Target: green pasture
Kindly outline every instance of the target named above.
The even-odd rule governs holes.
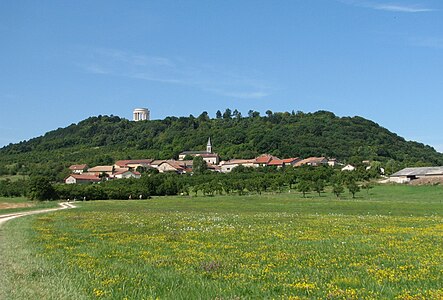
[[[356,200],[345,194],[340,200],[328,192],[319,196],[313,192],[305,198],[298,193],[267,194],[261,195],[202,197],[161,197],[140,201],[95,201],[77,202],[78,208],[13,220],[0,227],[0,299],[243,299],[442,299],[443,292],[443,186],[393,186],[377,186],[369,191],[358,192]]]

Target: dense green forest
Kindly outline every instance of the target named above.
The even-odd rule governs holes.
[[[11,144],[0,149],[0,174],[17,174],[44,175],[56,180],[61,180],[68,172],[67,167],[72,164],[85,163],[91,166],[102,164],[110,164],[119,159],[153,158],[158,159],[177,158],[179,153],[185,150],[204,150],[208,137],[212,139],[214,151],[218,153],[223,160],[234,158],[252,158],[266,152],[280,157],[299,157],[320,156],[333,157],[343,162],[357,162],[363,160],[372,160],[379,161],[389,170],[394,171],[405,166],[432,165],[443,165],[443,154],[437,152],[431,147],[415,142],[408,141],[371,121],[360,117],[337,117],[332,112],[322,111],[312,113],[294,112],[274,113],[267,111],[265,117],[254,111],[250,111],[247,116],[243,116],[236,110],[225,109],[224,113],[218,111],[215,118],[210,118],[207,112],[203,112],[197,117],[167,117],[161,120],[134,122],[115,116],[103,116],[91,117],[76,124],[48,132],[43,136],[15,144]]]

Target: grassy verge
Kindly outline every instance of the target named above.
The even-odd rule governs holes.
[[[6,214],[34,210],[57,207],[59,202],[55,201],[42,201],[44,202],[36,201],[31,201],[24,197],[12,197],[10,198],[0,197],[0,214]]]
[[[69,275],[54,268],[53,262],[44,258],[37,250],[33,241],[35,233],[31,226],[35,220],[35,215],[12,220],[4,224],[0,228],[0,259],[0,299],[87,299],[68,277],[62,277]]]
[[[96,299],[239,299],[246,298],[307,299],[439,299],[443,297],[443,246],[443,205],[439,202],[443,195],[443,187],[378,186],[368,193],[362,191],[355,200],[347,195],[339,200],[327,193],[320,197],[311,193],[306,199],[297,194],[200,197],[161,197],[143,201],[98,201],[81,203],[79,208],[14,221],[1,228],[2,256],[0,261],[6,272],[0,288],[7,299],[22,299],[27,295],[14,292],[15,282],[20,282],[28,290],[36,289],[40,299],[52,299],[49,288],[62,295],[54,298]],[[31,271],[25,270],[28,263]]]

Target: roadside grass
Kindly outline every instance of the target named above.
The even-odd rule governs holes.
[[[53,262],[42,257],[41,253],[36,252],[35,246],[32,242],[33,234],[29,228],[35,216],[29,216],[25,218],[18,218],[1,225],[0,230],[0,271],[0,299],[89,299],[70,282],[69,278],[63,277],[67,275],[54,268]]]
[[[78,202],[76,209],[13,220],[0,228],[1,250],[0,267],[7,270],[0,281],[0,299],[4,294],[9,299],[26,299],[24,292],[36,289],[40,299],[229,299],[438,299],[443,298],[443,204],[443,186],[375,186],[369,193],[361,191],[354,200],[348,193],[339,199],[329,193],[319,195],[312,193],[303,198],[299,193],[202,197],[158,197],[148,200],[104,201]],[[17,282],[23,285],[23,291],[15,291]]]
[[[24,197],[0,197],[0,214],[6,214],[33,210],[50,208],[57,207],[59,202],[55,201],[31,201]]]

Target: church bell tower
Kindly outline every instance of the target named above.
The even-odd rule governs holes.
[[[212,148],[210,136],[208,139],[206,151],[208,153],[212,153]]]

